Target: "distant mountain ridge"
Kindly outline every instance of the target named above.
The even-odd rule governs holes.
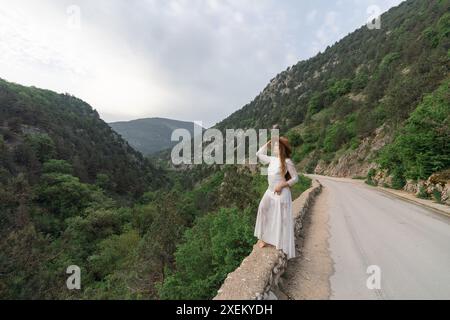
[[[194,136],[194,130],[196,125],[192,122],[181,121],[163,118],[145,118],[136,120],[109,123],[110,127],[123,137],[131,146],[145,155],[152,155],[160,151],[173,147],[178,142],[172,142],[171,137],[174,130],[179,129],[185,129],[189,131],[192,137]],[[198,127],[199,131],[204,128]]]
[[[0,160],[0,177],[4,174],[8,178],[22,172],[26,174],[31,182],[38,181],[41,174],[43,164],[50,159],[65,160],[73,166],[75,176],[79,177],[83,182],[94,183],[100,175],[106,175],[109,181],[107,189],[118,194],[127,194],[138,196],[156,184],[162,174],[140,153],[136,151],[104,122],[93,108],[82,100],[67,94],[60,94],[47,90],[31,87],[26,87],[0,79],[0,145],[4,146]],[[2,167],[7,168],[1,172]]]

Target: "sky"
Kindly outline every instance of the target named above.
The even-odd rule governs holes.
[[[25,85],[29,85],[75,95],[92,105],[106,122],[152,117],[161,117],[187,121],[198,121],[209,127],[222,120],[254,99],[277,74],[300,61],[311,57],[366,23],[373,17],[399,4],[403,0],[314,0],[153,0],[0,0],[0,78]]]

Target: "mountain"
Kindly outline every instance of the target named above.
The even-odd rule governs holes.
[[[194,136],[194,129],[196,125],[191,122],[186,122],[168,119],[158,118],[151,118],[147,119],[142,119],[126,122],[120,122],[110,123],[110,126],[126,140],[133,147],[145,155],[151,155],[163,150],[170,149],[178,143],[171,141],[171,137],[174,130],[179,129],[185,129],[189,131],[192,137]],[[199,131],[204,129],[198,126]]]
[[[161,174],[138,152],[131,147],[101,119],[96,111],[86,103],[75,97],[65,94],[58,94],[53,92],[32,87],[26,87],[0,80],[0,136],[3,147],[1,164],[4,176],[15,176],[20,173],[24,173],[31,183],[38,181],[42,171],[44,163],[53,159],[66,161],[73,166],[74,175],[78,177],[82,182],[95,183],[99,177],[104,180],[106,189],[118,194],[135,196],[141,194],[152,186],[158,185]]]
[[[381,29],[370,30],[365,25],[308,61],[302,61],[276,76],[254,100],[215,126],[219,129],[236,128],[270,128],[275,124],[279,125],[283,134],[288,134],[296,148],[295,159],[305,171],[341,176],[365,176],[369,170],[378,166],[377,161],[378,153],[398,136],[411,115],[427,96],[444,84],[449,75],[450,57],[449,47],[450,17],[448,0],[409,0],[381,15]],[[425,174],[445,168],[450,165],[445,161]],[[404,163],[416,161],[410,157]]]
[[[236,269],[251,251],[255,242],[253,231],[259,202],[267,187],[267,177],[254,173],[245,166],[189,166],[187,170],[166,172],[152,164],[109,127],[88,104],[74,97],[35,88],[29,88],[0,80],[0,299],[207,299],[213,297],[229,273]],[[450,17],[448,0],[409,0],[383,15],[381,30],[361,28],[313,58],[301,62],[278,75],[255,100],[216,126],[222,130],[229,128],[270,128],[277,123],[295,146],[294,158],[306,171],[351,176],[368,174],[371,181],[379,178],[371,169],[387,170],[394,186],[401,187],[407,179],[421,179],[450,166],[450,108],[449,49]],[[82,271],[82,290],[66,290],[67,266],[78,265]],[[294,188],[295,197],[309,187],[309,181],[304,178]]]

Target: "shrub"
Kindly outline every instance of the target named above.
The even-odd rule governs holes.
[[[429,199],[429,195],[428,194],[423,186],[420,186],[419,189],[419,193],[418,191],[417,197],[423,199]]]
[[[313,156],[310,161],[309,161],[305,167],[305,169],[306,173],[311,174],[316,173],[314,172],[317,166],[319,161],[319,157],[317,155],[313,155]]]
[[[406,180],[404,174],[404,169],[401,167],[396,167],[392,172],[392,188],[395,189],[399,190],[403,189],[406,183]]]
[[[348,128],[345,123],[338,123],[333,125],[327,130],[323,145],[325,152],[330,153],[334,152],[338,150],[346,143],[351,140],[352,134]]]
[[[440,192],[436,189],[434,189],[432,194],[434,199],[436,202],[441,204],[442,202],[442,196],[441,192]]]
[[[177,270],[169,274],[159,288],[160,299],[210,299],[216,294],[218,289],[228,274],[237,268],[245,257],[249,255],[255,242],[253,235],[253,222],[250,210],[241,211],[235,209],[221,209],[216,213],[212,213],[200,218],[192,229],[187,230],[183,242],[177,249],[175,254]]]
[[[297,131],[290,131],[287,136],[292,146],[292,147],[296,147],[300,146],[303,142],[303,140],[301,134]]]
[[[370,169],[367,175],[366,183],[369,185],[374,186],[376,186],[376,181],[375,183],[374,178],[376,174],[376,170],[372,168],[373,169]]]

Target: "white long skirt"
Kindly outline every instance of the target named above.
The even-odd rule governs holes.
[[[254,236],[268,244],[272,245],[286,253],[288,259],[296,257],[294,226],[294,219],[292,211],[292,198],[290,188],[284,188],[281,195],[274,194],[272,190],[268,189],[265,193],[261,201],[259,206]]]

